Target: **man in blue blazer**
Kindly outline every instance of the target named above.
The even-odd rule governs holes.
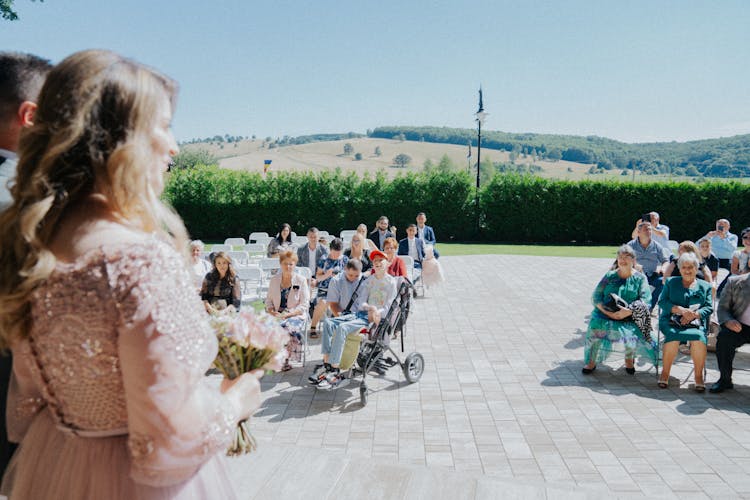
[[[424,244],[429,244],[433,246],[433,251],[435,258],[439,258],[439,254],[436,245],[436,239],[434,231],[432,227],[426,225],[426,216],[424,212],[418,213],[416,218],[417,224],[417,237],[423,240]]]
[[[421,268],[421,264],[425,253],[423,240],[416,237],[417,233],[417,227],[415,224],[411,224],[406,228],[407,238],[402,239],[399,243],[398,255],[407,255],[413,257],[415,268]]]

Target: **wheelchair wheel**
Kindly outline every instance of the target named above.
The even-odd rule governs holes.
[[[424,357],[419,353],[414,352],[407,356],[402,366],[404,375],[408,382],[414,383],[420,380],[424,370]]]
[[[363,407],[367,405],[368,399],[368,389],[364,381],[360,384],[359,390],[360,394],[360,400],[361,404]]]

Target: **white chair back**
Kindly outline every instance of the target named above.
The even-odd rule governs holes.
[[[679,244],[676,240],[668,240],[668,247],[672,252],[676,254],[677,250],[678,250]]]
[[[250,243],[245,245],[242,249],[246,252],[251,256],[264,256],[266,253],[266,245],[258,243]]]
[[[263,279],[263,274],[261,268],[258,266],[247,266],[245,267],[241,267],[236,270],[241,285],[243,300],[256,300],[259,296],[259,288],[261,287]]]
[[[262,270],[266,273],[270,273],[271,271],[280,269],[280,260],[276,257],[272,257],[270,258],[262,258],[260,262],[260,266]]]
[[[246,243],[245,239],[240,237],[231,237],[233,238],[229,238],[225,239],[224,243],[225,245],[236,246],[244,246]]]
[[[330,244],[330,242],[332,239],[332,238],[328,231],[319,230],[318,233],[318,237],[324,237]]]
[[[260,236],[255,239],[255,243],[261,244],[265,247],[267,247],[270,242],[273,238],[273,237],[268,236],[264,237]]]
[[[236,266],[248,266],[250,259],[249,253],[245,251],[231,251],[227,253],[233,261]]]
[[[216,252],[228,252],[232,251],[232,249],[231,245],[223,244],[216,244],[211,247],[210,251],[211,253]]]
[[[412,257],[407,255],[398,255],[404,262],[407,269],[407,275],[410,281],[414,284],[415,278],[414,261]]]
[[[269,234],[266,232],[252,232],[248,237],[247,243],[251,243],[256,242],[260,238],[269,238]]]
[[[342,230],[340,233],[340,238],[343,240],[347,241],[351,241],[352,235],[356,234],[356,230]]]
[[[310,280],[312,276],[312,272],[309,267],[295,267],[295,272],[305,277],[308,281]]]
[[[293,243],[297,248],[301,248],[302,247],[308,243],[308,240],[306,236],[297,236],[292,238]]]

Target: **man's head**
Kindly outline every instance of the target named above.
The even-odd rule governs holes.
[[[658,212],[654,211],[650,212],[652,226],[655,227],[659,224],[660,218],[660,216]]]
[[[310,227],[307,232],[307,236],[309,248],[314,249],[316,246],[318,242],[318,236],[319,230],[315,227]]]
[[[424,212],[419,212],[416,217],[416,221],[419,226],[423,226],[425,225],[427,220],[426,215]]]
[[[716,227],[717,231],[721,231],[721,232],[725,231],[729,231],[730,225],[729,221],[726,219],[720,219],[716,221]]]
[[[345,275],[346,279],[350,282],[354,282],[359,279],[361,273],[362,265],[361,260],[355,258],[348,260],[345,266]]]
[[[414,224],[410,224],[406,229],[407,236],[411,239],[415,237],[417,233],[417,226]]]
[[[388,217],[384,216],[382,216],[378,219],[377,224],[377,228],[381,231],[385,231],[387,230],[389,225],[389,221]]]
[[[638,237],[642,242],[646,243],[651,240],[652,232],[652,225],[648,222],[643,221],[638,224]]]
[[[48,72],[52,67],[50,62],[33,55],[13,52],[0,52],[0,148],[12,151],[17,151],[21,129],[32,124],[38,96]]]

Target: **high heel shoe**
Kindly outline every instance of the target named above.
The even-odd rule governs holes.
[[[658,383],[658,387],[662,389],[666,389],[668,386],[668,381],[663,380],[659,380]]]
[[[626,367],[625,369],[626,373],[630,375],[634,375],[636,373],[636,369],[633,367]]]
[[[596,370],[596,364],[594,367],[590,368],[588,368],[584,366],[581,371],[584,375],[588,375],[592,373]]]

